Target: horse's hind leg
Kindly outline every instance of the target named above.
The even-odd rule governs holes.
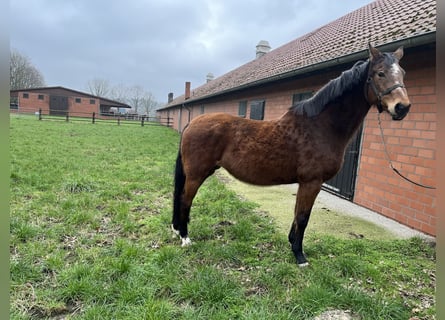
[[[191,242],[188,236],[188,226],[191,206],[194,198],[199,188],[206,179],[216,171],[217,167],[210,161],[199,161],[199,159],[195,159],[189,160],[190,156],[185,155],[185,158],[180,150],[176,162],[174,188],[174,198],[172,224],[172,230],[181,237],[183,247],[192,243]]]
[[[186,246],[191,244],[191,240],[188,236],[188,226],[190,213],[190,209],[194,198],[198,190],[202,183],[202,181],[197,181],[186,178],[184,189],[183,193],[180,200],[179,210],[179,214],[175,215],[172,222],[172,228],[175,233],[179,235],[182,241],[182,246]]]
[[[308,223],[313,205],[318,194],[321,188],[321,183],[317,181],[300,184],[298,188],[296,203],[295,208],[294,219],[288,238],[297,261],[297,264],[301,267],[309,265],[303,251],[303,241],[304,233]]]

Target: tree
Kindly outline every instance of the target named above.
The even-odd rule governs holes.
[[[130,104],[134,110],[134,113],[140,114],[143,105],[144,91],[142,87],[137,85],[138,86],[134,86],[129,89],[129,100]]]
[[[122,84],[111,86],[108,80],[96,78],[87,82],[87,87],[91,94],[128,104],[132,107],[128,112],[136,114],[151,116],[156,108],[160,107],[160,103],[156,101],[154,96],[151,92],[147,91],[142,87],[138,85],[128,87]]]
[[[150,92],[145,92],[145,93],[141,101],[142,109],[141,111],[146,115],[150,117],[152,113],[156,110],[159,105],[160,104],[156,101],[155,100],[153,94]]]
[[[101,97],[108,97],[111,92],[109,81],[105,79],[96,78],[87,82],[89,83],[87,84],[89,92],[93,95]]]
[[[121,102],[122,103],[128,103],[128,88],[123,85],[124,84],[120,84],[115,86],[110,90],[110,99]]]
[[[44,87],[45,83],[44,78],[40,71],[32,64],[29,58],[21,54],[16,50],[12,48],[10,58],[10,89],[13,90],[31,88],[40,87]]]

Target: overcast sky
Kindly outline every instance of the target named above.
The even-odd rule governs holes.
[[[192,89],[204,84],[209,71],[218,77],[254,59],[256,46],[260,40],[267,40],[273,49],[285,44],[371,2],[371,0],[253,0],[249,1],[239,0],[125,0],[10,0],[10,46],[29,58],[34,66],[42,73],[48,86],[64,86],[75,90],[86,91],[88,81],[97,78],[109,80],[110,85],[139,86],[153,93],[157,101],[165,103],[169,92],[173,92],[175,97],[184,93],[184,83],[190,80]]]

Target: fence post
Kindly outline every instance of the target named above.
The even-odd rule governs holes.
[[[143,128],[144,124],[145,116],[143,115],[141,119],[141,125]]]
[[[42,120],[42,110],[43,109],[39,108],[39,115],[38,119],[41,120]]]
[[[66,112],[66,122],[69,122],[69,112]]]
[[[118,125],[120,125],[120,116],[118,114]]]
[[[95,124],[95,112],[93,112],[92,115],[92,124]]]

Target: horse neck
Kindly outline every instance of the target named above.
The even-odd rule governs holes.
[[[318,136],[322,135],[332,138],[336,138],[334,140],[340,147],[345,147],[362,123],[370,108],[370,106],[366,100],[364,94],[365,78],[351,89],[332,101],[327,103],[322,112],[316,116],[310,117],[303,115],[296,114],[295,110],[291,109],[280,117],[277,121],[277,127],[287,130],[291,133],[301,134],[304,132],[310,135],[314,134]]]
[[[363,122],[371,106],[367,102],[364,96],[364,81],[361,82],[354,88],[345,93],[339,98],[334,101],[329,103],[325,111],[320,114],[318,120],[321,123],[326,123],[326,127],[329,128],[326,133],[334,136],[341,141],[348,143],[351,138]]]

